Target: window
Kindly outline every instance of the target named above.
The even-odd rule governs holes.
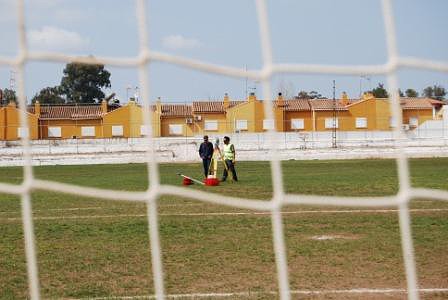
[[[367,128],[367,118],[363,117],[358,117],[360,118],[356,118],[356,128]]]
[[[218,129],[218,121],[216,120],[206,120],[204,123],[204,129],[208,131],[217,131]]]
[[[169,135],[182,135],[183,131],[183,127],[182,124],[169,124]]]
[[[140,128],[140,135],[143,136],[149,135],[149,127],[145,125],[141,125]]]
[[[61,136],[61,127],[48,127],[48,137],[56,138],[60,138]]]
[[[29,135],[29,131],[28,128],[25,128],[21,127],[19,128],[18,129],[17,134],[18,138],[23,138]]]
[[[304,119],[291,119],[291,129],[304,129]]]
[[[95,137],[95,127],[93,126],[85,126],[87,127],[82,127],[81,130],[81,135],[84,137]]]
[[[409,125],[412,127],[417,127],[418,125],[418,117],[410,117],[409,120]]]
[[[325,128],[328,129],[334,128],[338,128],[338,118],[326,118],[325,121]]]
[[[123,136],[123,126],[121,125],[113,125],[112,128],[112,136]]]
[[[270,119],[264,119],[263,122],[263,129],[265,130],[274,129],[274,120]]]
[[[397,121],[395,117],[390,117],[389,119],[389,123],[391,128],[395,128],[397,125]]]
[[[248,129],[247,120],[236,120],[236,129],[239,130],[246,130]]]

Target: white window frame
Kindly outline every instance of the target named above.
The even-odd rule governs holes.
[[[393,116],[392,115],[389,119],[389,127],[391,128],[395,128],[397,125],[397,119]]]
[[[366,117],[357,117],[355,122],[356,128],[367,128],[368,126],[368,121]]]
[[[236,120],[236,125],[235,123],[236,129],[237,130],[248,130],[248,121],[246,120]]]
[[[149,135],[149,126],[145,125],[141,125],[140,128],[140,134],[141,136],[145,136]]]
[[[53,126],[49,127],[48,128],[48,137],[51,138],[61,138],[62,136],[62,132],[61,127]]]
[[[264,119],[263,122],[263,130],[274,130],[275,126],[274,121],[273,119]]]
[[[20,127],[18,128],[17,129],[17,134],[18,138],[24,138],[28,136],[29,136],[29,129],[24,127]]]
[[[168,125],[169,129],[169,135],[182,135],[183,133],[183,124],[170,124]]]
[[[204,130],[209,131],[217,131],[218,129],[218,121],[216,120],[205,120],[204,123]]]
[[[418,121],[418,117],[412,116],[414,117],[409,117],[409,126],[413,127],[417,127],[419,123]]]
[[[95,127],[93,126],[82,126],[81,129],[81,136],[84,137],[95,137]]]
[[[119,137],[123,136],[123,125],[112,125],[112,136],[115,137]]]
[[[332,117],[330,118],[325,118],[325,128],[328,129],[333,129],[334,127],[334,123],[333,125],[334,118]],[[336,120],[335,128],[339,128],[339,119],[337,118],[335,118]]]
[[[300,118],[301,119],[297,118],[295,119],[291,119],[291,129],[295,130],[304,129],[304,119]]]

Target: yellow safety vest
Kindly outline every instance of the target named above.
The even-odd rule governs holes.
[[[230,143],[226,145],[224,143],[224,159],[227,160],[234,160],[235,155],[234,154],[235,151],[234,148],[233,144]]]

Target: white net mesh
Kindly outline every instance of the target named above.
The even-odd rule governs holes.
[[[360,202],[353,198],[345,197],[315,196],[284,193],[281,165],[274,155],[270,156],[272,174],[273,198],[268,202],[237,198],[161,184],[153,146],[147,152],[150,186],[146,192],[123,192],[84,187],[35,179],[31,165],[30,140],[26,135],[23,139],[24,171],[24,182],[19,186],[10,184],[0,183],[0,192],[18,195],[22,198],[22,215],[24,228],[26,256],[30,293],[32,300],[40,297],[30,193],[35,189],[45,190],[105,199],[146,202],[152,258],[155,294],[156,298],[161,299],[165,296],[158,224],[157,199],[162,195],[172,195],[191,198],[206,202],[258,211],[270,211],[272,219],[273,239],[278,278],[280,299],[289,299],[291,294],[289,286],[288,274],[281,208],[286,205],[299,204],[377,207],[382,206],[398,207],[404,261],[409,299],[419,299],[418,289],[408,204],[412,199],[422,197],[427,199],[448,200],[448,192],[443,191],[411,187],[408,163],[403,147],[399,141],[396,154],[399,182],[399,192],[395,196],[364,199]],[[163,62],[211,73],[240,78],[248,78],[262,82],[264,99],[270,99],[271,91],[270,83],[272,76],[279,73],[356,75],[377,74],[387,76],[393,116],[401,123],[401,116],[396,71],[401,67],[411,67],[448,73],[448,63],[409,57],[399,57],[397,49],[391,0],[382,0],[383,15],[385,23],[388,57],[387,63],[383,65],[343,66],[295,64],[273,64],[266,6],[265,0],[256,0],[262,49],[263,69],[256,71],[251,71],[223,66],[152,51],[148,46],[147,39],[146,4],[144,0],[137,1],[136,10],[138,18],[138,26],[140,49],[138,56],[129,58],[110,58],[106,57],[86,58],[75,57],[59,53],[29,52],[26,42],[26,38],[23,0],[18,5],[19,51],[15,58],[0,57],[0,65],[12,67],[17,70],[18,97],[20,110],[21,126],[27,128],[24,73],[24,65],[30,61],[63,62],[77,62],[124,67],[136,67],[139,71],[139,83],[144,107],[149,108],[148,65],[153,61]],[[265,113],[268,119],[273,119],[270,101],[265,101]],[[403,134],[400,127],[396,127],[393,132],[398,142]],[[150,114],[144,114],[144,124],[151,124]],[[153,135],[149,134],[148,138],[150,146]],[[271,149],[275,150],[275,143],[271,143]]]

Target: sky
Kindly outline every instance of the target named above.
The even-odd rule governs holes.
[[[275,63],[306,63],[339,65],[382,64],[388,61],[381,4],[381,0],[276,0],[267,2],[273,57]],[[152,50],[227,66],[257,70],[262,67],[262,57],[256,8],[253,0],[156,0],[147,2],[147,21],[149,46]],[[83,56],[132,57],[137,55],[139,50],[135,0],[25,0],[25,11],[27,39],[30,51],[51,51]],[[255,81],[212,74],[160,62],[152,62],[149,67],[149,83],[151,100],[159,97],[165,102],[185,102],[222,99],[225,92],[233,99],[244,99],[247,93],[255,92],[258,98],[262,97],[261,83]],[[399,54],[448,62],[448,0],[394,0],[393,6]],[[292,97],[302,90],[309,91],[314,90],[326,97],[332,97],[332,81],[336,80],[336,93],[338,97],[345,90],[351,98],[357,98],[361,92],[377,87],[378,83],[387,83],[384,76],[361,76],[308,75],[276,74],[272,79],[272,89],[273,97],[280,91]],[[43,88],[60,84],[65,64],[29,61],[26,66],[25,75],[26,96],[28,101]],[[15,57],[18,49],[17,11],[15,0],[0,0],[0,57]],[[402,90],[412,88],[420,92],[429,85],[441,85],[448,89],[448,74],[404,68],[399,70],[399,85]],[[123,104],[138,90],[138,77],[136,68],[118,68],[105,65],[106,69],[111,73],[111,88],[104,91],[108,94],[114,92]],[[0,88],[9,88],[12,69],[8,66],[0,65]]]

